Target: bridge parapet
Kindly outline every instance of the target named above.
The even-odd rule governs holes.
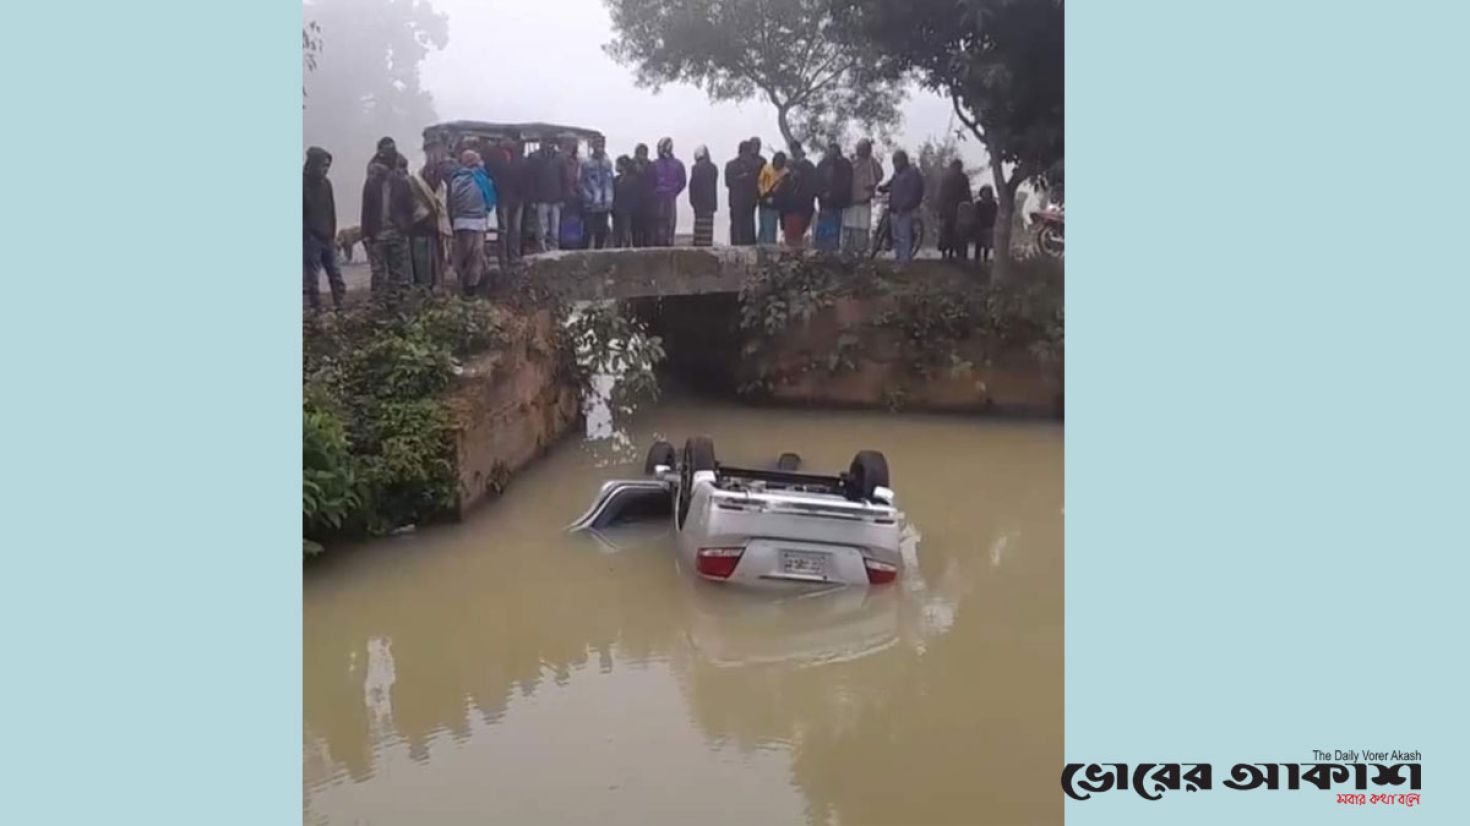
[[[527,257],[525,276],[533,283],[549,288],[574,300],[598,300],[738,292],[745,279],[758,266],[762,256],[771,256],[774,252],[752,247],[671,247],[547,252]]]

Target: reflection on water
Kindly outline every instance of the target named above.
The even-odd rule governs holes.
[[[1062,815],[1055,779],[1062,763],[1062,439],[1060,425],[876,414],[756,410],[679,402],[646,411],[627,433],[565,443],[514,481],[502,500],[459,524],[337,552],[308,571],[305,593],[304,814],[308,823],[1060,823]],[[605,541],[560,532],[609,474],[637,474],[644,449],[656,436],[678,443],[695,433],[710,433],[722,457],[758,463],[795,449],[811,468],[838,469],[860,448],[881,448],[889,458],[900,505],[909,517],[906,577],[890,589],[847,589],[797,598],[742,593],[687,580],[675,569],[668,530],[658,523],[610,532]]]

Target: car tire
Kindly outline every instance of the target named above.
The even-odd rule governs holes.
[[[860,501],[870,500],[876,487],[889,487],[889,471],[885,456],[881,452],[870,450],[858,451],[852,461],[846,478],[848,498]]]
[[[658,465],[663,465],[671,468],[677,466],[677,454],[674,447],[666,441],[656,441],[650,448],[646,457],[644,471],[645,475],[652,475]]]
[[[706,436],[687,438],[680,465],[680,481],[678,495],[677,521],[679,529],[684,526],[691,503],[690,493],[694,473],[707,470],[712,471],[716,469],[716,463],[713,440]]]
[[[686,442],[684,453],[685,463],[689,465],[692,472],[716,469],[716,463],[714,447],[712,439],[706,436],[689,438]]]
[[[777,461],[777,469],[781,471],[794,472],[800,469],[801,459],[798,454],[791,452],[784,452],[779,457]]]

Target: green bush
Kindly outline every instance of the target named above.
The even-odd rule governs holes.
[[[613,394],[608,401],[614,415],[628,415],[641,405],[658,400],[660,390],[657,375],[657,367],[666,357],[661,338],[650,334],[642,321],[621,312],[616,305],[591,304],[571,316],[564,329],[574,355],[577,380],[584,394],[591,392],[594,376],[603,375],[614,377]]]
[[[361,506],[360,490],[344,424],[336,415],[328,411],[316,409],[308,401],[303,416],[303,531],[305,537],[322,537],[341,530]]]
[[[457,484],[453,455],[453,423],[442,396],[454,379],[459,360],[497,346],[503,335],[503,315],[487,302],[451,296],[423,296],[397,307],[377,306],[348,312],[328,327],[307,326],[304,339],[303,392],[303,534],[306,553],[320,552],[322,541],[346,535],[377,535],[439,514],[453,507]]]

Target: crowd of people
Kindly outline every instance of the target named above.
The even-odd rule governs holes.
[[[686,193],[694,214],[693,245],[712,246],[720,174],[705,146],[696,147],[688,170],[668,137],[658,140],[654,159],[645,143],[612,161],[600,136],[590,140],[588,157],[579,157],[577,141],[544,142],[527,157],[517,139],[472,143],[454,156],[413,169],[392,138],[381,138],[366,170],[359,233],[370,259],[372,291],[390,293],[416,286],[433,289],[453,270],[461,290],[472,293],[484,281],[484,249],[492,213],[496,216],[499,263],[504,270],[529,251],[673,246],[679,197]],[[906,262],[912,257],[914,217],[924,200],[925,179],[903,150],[893,153],[893,174],[888,181],[868,139],[859,140],[849,158],[838,143],[829,143],[815,165],[798,142],[766,159],[759,137],[740,142],[735,157],[723,165],[731,246],[778,244],[778,233],[788,248],[803,249],[809,232],[814,250],[860,254],[869,248],[875,199],[884,196],[896,260]],[[326,271],[334,304],[340,309],[346,292],[337,257],[336,211],[330,179],[331,154],[320,147],[309,148],[304,168],[305,302],[313,312],[320,310],[319,275]],[[968,179],[957,161],[947,173],[940,191],[941,247],[947,257],[965,257],[957,239],[975,238],[978,260],[988,248],[988,234],[968,228],[993,225],[995,208],[990,186],[982,187],[978,203],[971,197]]]

